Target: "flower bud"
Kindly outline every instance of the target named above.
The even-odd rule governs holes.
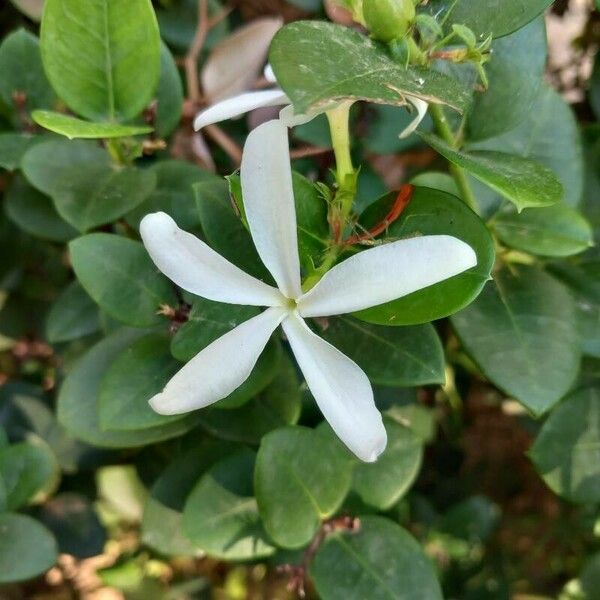
[[[373,38],[381,41],[388,42],[404,36],[415,17],[416,12],[413,0],[363,0],[363,4],[362,8],[365,22]]]

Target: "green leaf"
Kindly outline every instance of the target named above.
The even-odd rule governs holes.
[[[36,146],[27,152],[22,161],[22,168],[27,179],[37,188],[44,193],[51,196],[60,215],[81,232],[116,220],[144,201],[154,190],[156,183],[156,175],[150,170],[112,165],[108,154],[92,142],[78,141],[54,140]]]
[[[126,125],[107,122],[93,122],[87,121],[61,113],[49,111],[37,110],[32,113],[33,120],[39,125],[51,131],[65,136],[70,139],[101,139],[116,138],[146,134],[152,132],[154,128],[146,126]]]
[[[388,437],[387,447],[376,463],[366,464],[359,464],[355,467],[353,489],[365,503],[381,510],[388,510],[403,496],[415,481],[422,463],[423,448],[421,439],[409,428],[398,423],[389,417],[385,417],[384,421]]]
[[[160,39],[155,15],[150,0],[132,0],[116,3],[109,0],[82,3],[78,0],[47,0],[41,27],[41,48],[45,71],[56,92],[74,112],[90,120],[126,120],[139,114],[150,102],[156,90],[160,72]]]
[[[339,509],[351,485],[353,461],[335,438],[318,431],[300,427],[285,427],[268,434],[262,440],[256,461],[255,478],[255,491],[261,516],[266,530],[276,543],[285,548],[298,548],[308,543],[317,531],[323,519],[330,517]]]
[[[490,223],[501,241],[513,248],[541,256],[560,257],[569,256],[580,253],[593,245],[593,233],[590,225],[580,212],[563,204],[558,204],[550,207],[526,209],[520,213],[513,211],[504,211],[495,216]]]
[[[156,188],[145,200],[131,211],[126,217],[127,223],[139,230],[139,222],[145,215],[153,212],[162,211],[170,215],[182,229],[188,230],[197,229],[200,223],[200,218],[195,205],[194,184],[203,181],[223,181],[214,175],[188,162],[177,160],[161,160],[148,169],[156,175]]]
[[[5,198],[5,210],[10,219],[24,231],[38,238],[58,242],[69,241],[77,235],[77,230],[63,220],[56,211],[51,199],[32,187],[21,175],[17,175],[12,182]]]
[[[189,361],[199,352],[210,344],[242,323],[259,314],[260,310],[256,307],[226,304],[212,301],[198,297],[194,297],[192,308],[189,315],[189,320],[181,326],[171,341],[171,351],[174,357],[182,361]]]
[[[405,327],[388,327],[368,324],[346,316],[329,318],[328,325],[320,335],[353,360],[364,370],[372,382],[381,385],[406,387],[439,383],[443,384],[445,380],[443,348],[433,326],[429,324]]]
[[[529,454],[537,470],[551,489],[558,495],[574,502],[594,504],[600,502],[600,392],[596,387],[579,391],[569,396],[552,412],[542,428]]]
[[[381,517],[365,516],[360,519],[360,529],[357,533],[340,531],[328,536],[317,552],[310,571],[319,595],[323,600],[357,600],[365,598],[372,600],[442,600],[442,594],[432,562],[423,552],[419,544],[407,532],[394,522]]]
[[[535,415],[540,415],[547,411],[569,390],[577,375],[580,359],[580,346],[574,301],[567,289],[550,276],[537,268],[512,265],[495,273],[494,278],[474,303],[452,317],[452,322],[465,348],[489,379],[499,387],[517,399]]]
[[[303,113],[332,101],[350,98],[354,100],[364,100],[383,104],[404,105],[406,93],[431,102],[446,104],[460,111],[468,107],[471,94],[459,82],[434,70],[413,67],[405,68],[391,60],[384,48],[360,33],[340,25],[318,21],[297,21],[282,28],[275,36],[271,45],[269,58],[279,83],[293,103],[296,113]]]
[[[50,343],[56,343],[75,340],[98,331],[100,327],[100,315],[96,305],[78,282],[74,281],[67,287],[63,291],[54,302],[48,314],[46,321],[46,337]]]
[[[530,159],[495,151],[481,151],[465,152],[454,149],[438,137],[420,132],[421,137],[432,147],[449,161],[462,168],[510,201],[520,210],[525,208],[551,205],[560,201],[563,197],[563,187],[554,173],[539,163]]]
[[[156,117],[155,121],[156,133],[159,137],[164,138],[169,136],[176,128],[179,124],[182,115],[184,96],[183,86],[176,63],[167,45],[161,41],[160,60],[160,77],[156,94]]]
[[[183,534],[182,523],[184,504],[194,486],[203,473],[215,463],[235,451],[235,445],[202,437],[199,443],[170,463],[153,484],[144,507],[141,534],[143,543],[153,548],[162,555],[198,555],[202,553],[201,549],[194,546]]]
[[[6,497],[6,509],[15,510],[32,501],[37,494],[50,486],[58,478],[58,466],[52,453],[47,446],[24,442],[9,446],[0,450],[0,478],[4,485]]]
[[[416,187],[410,202],[401,215],[387,230],[387,238],[391,240],[409,238],[419,235],[437,235],[442,234],[454,236],[470,245],[477,254],[477,265],[468,271],[394,301],[358,312],[354,316],[368,322],[384,325],[411,325],[425,323],[445,317],[465,307],[476,298],[489,278],[495,257],[493,241],[483,221],[459,199],[447,193],[429,188]],[[396,197],[396,193],[385,196],[366,211],[359,220],[365,227],[371,227],[387,215]]]
[[[98,399],[98,406],[101,428],[118,431],[135,431],[168,424],[181,419],[185,415],[164,416],[153,411],[148,402],[154,395],[161,392],[167,383],[182,365],[171,357],[169,350],[170,341],[167,335],[160,333],[148,335],[134,342],[120,353],[111,364],[102,381]]]
[[[483,142],[469,143],[467,150],[483,150],[504,152],[535,160],[554,172],[562,183],[564,192],[564,201],[573,207],[580,202],[583,193],[584,173],[583,152],[579,127],[572,110],[559,94],[547,85],[543,85],[533,105],[532,110],[528,112],[524,121],[511,131]]]
[[[217,407],[207,408],[199,412],[198,416],[202,427],[212,434],[219,438],[242,443],[258,445],[263,437],[268,433],[283,426],[296,424],[299,418],[301,410],[301,402],[300,383],[298,378],[296,366],[287,354],[283,354],[278,372],[268,386],[261,391],[252,399],[241,407],[227,410],[223,410]]]
[[[256,453],[244,450],[220,461],[199,480],[189,496],[185,504],[183,516],[183,530],[192,543],[211,556],[228,561],[255,559],[272,555],[276,551],[266,536],[258,513],[257,502],[253,495],[253,473]]]
[[[24,515],[6,513],[0,515],[0,530],[2,534],[0,538],[0,583],[9,583],[27,580],[43,573],[55,564],[58,551],[56,543],[51,533],[42,525],[31,517]]]
[[[94,346],[79,360],[63,382],[58,399],[57,412],[59,422],[75,437],[95,446],[107,448],[134,448],[179,436],[193,427],[197,420],[194,415],[170,424],[137,431],[114,431],[101,429],[99,421],[97,400],[101,383],[108,369],[117,356],[134,341],[144,335],[144,331],[120,329]]]
[[[0,80],[0,97],[7,106],[14,106],[14,94],[24,94],[25,108],[28,113],[37,108],[50,108],[55,104],[56,100],[55,94],[49,84],[43,69],[38,40],[35,36],[23,29],[19,29],[6,37],[0,46],[0,72],[2,76]]]
[[[540,118],[532,108],[541,88],[547,55],[546,29],[543,18],[539,18],[513,34],[494,42],[491,48],[491,59],[485,66],[489,84],[488,89],[481,93],[476,94],[467,122],[469,140],[485,139],[510,130],[520,123],[530,131],[535,131],[530,120]]]
[[[61,553],[67,553],[80,559],[93,557],[102,554],[106,540],[106,533],[97,516],[94,505],[83,495],[67,492],[58,495],[47,502],[41,507],[38,517],[45,526],[54,534]]]
[[[167,280],[158,272],[142,244],[113,234],[98,233],[84,236],[72,241],[69,246],[73,268],[81,284],[94,301],[112,317],[124,323],[137,327],[147,327],[166,322],[157,312],[162,304],[177,305],[173,289]]]
[[[224,257],[251,275],[270,283],[272,278],[260,260],[255,247],[249,234],[238,215],[234,212],[233,203],[230,198],[228,185],[225,180],[212,180],[198,183],[194,187],[196,198],[196,206],[199,213],[202,227],[207,241],[212,248]]]
[[[479,37],[484,37],[491,33],[497,38],[507,35],[523,27],[539,15],[551,4],[552,0],[528,0],[524,2],[520,0],[495,0],[493,6],[487,3],[474,3],[470,0],[433,0],[429,5],[429,11],[439,19],[444,18],[447,25],[450,26],[455,23],[466,25]]]
[[[24,155],[31,147],[45,139],[43,136],[34,136],[26,134],[9,132],[10,133],[0,133],[0,168],[13,171],[19,168],[21,160]]]

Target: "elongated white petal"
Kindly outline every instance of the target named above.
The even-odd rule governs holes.
[[[258,359],[273,332],[288,312],[285,308],[270,308],[259,315],[245,322],[216,340],[204,349],[183,367],[167,384],[163,391],[149,400],[151,406],[157,413],[167,415],[179,414],[205,407],[226,397],[238,388],[250,375]]]
[[[280,121],[287,127],[290,128],[308,123],[321,113],[320,112],[316,112],[305,114],[301,113],[296,115],[292,104],[286,106],[280,111],[279,116]]]
[[[266,90],[247,92],[218,102],[198,114],[195,119],[194,124],[194,128],[198,130],[208,125],[232,118],[238,117],[249,111],[262,107],[283,105],[290,102],[285,93],[280,89],[274,89],[270,90]]]
[[[425,116],[427,112],[428,108],[428,103],[421,99],[413,96],[406,96],[406,98],[415,108],[417,112],[416,116],[410,124],[399,134],[399,138],[403,139],[411,135],[417,128]]]
[[[164,213],[158,212],[144,216],[140,225],[140,231],[143,242],[151,258],[161,272],[183,289],[208,299],[227,303],[260,306],[281,306],[285,304],[285,299],[278,290],[249,275],[228,261],[195,236],[180,229],[171,217]]]
[[[293,313],[283,321],[282,325],[298,363],[309,387],[322,413],[333,429],[346,446],[364,462],[373,462],[384,451],[387,441],[387,436],[380,414],[375,405],[371,385],[366,375],[359,366],[333,346],[312,332],[300,317]]]
[[[289,151],[287,128],[278,120],[272,120],[261,125],[250,133],[245,144],[241,166],[241,182],[246,215],[254,243],[263,262],[273,276],[283,294],[290,298],[297,298],[301,295],[300,280],[300,266],[297,242],[296,218]]]
[[[432,235],[401,240],[372,248],[355,255],[329,270],[316,286],[298,300],[298,310],[303,317],[325,316],[343,314],[371,307],[396,299],[454,276],[476,265],[477,259],[474,250],[462,240],[446,235]]]

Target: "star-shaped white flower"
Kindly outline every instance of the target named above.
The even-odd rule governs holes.
[[[281,324],[308,385],[323,414],[341,440],[361,459],[368,462],[376,460],[386,445],[386,432],[374,401],[370,382],[360,367],[334,347],[311,331],[304,319],[350,313],[387,302],[439,282],[473,267],[477,263],[474,251],[466,243],[446,235],[424,236],[387,243],[358,253],[335,266],[309,291],[302,292],[294,198],[286,127],[277,119],[253,129],[246,141],[241,168],[241,179],[245,211],[251,234],[258,253],[278,286],[273,287],[247,274],[223,258],[198,238],[180,229],[168,215],[159,212],[145,216],[140,228],[143,241],[156,266],[178,286],[194,294],[219,302],[268,307],[265,311],[235,328],[212,343],[188,362],[149,403],[159,414],[178,414],[205,407],[228,396],[248,378],[273,332]]]
[[[194,127],[197,131],[208,125],[240,116],[247,112],[264,107],[287,105],[280,113],[280,119],[287,127],[292,127],[306,123],[335,106],[336,103],[325,105],[306,114],[295,114],[292,102],[281,88],[277,87],[272,89],[247,92],[223,100],[214,104],[197,115],[194,122]],[[413,105],[416,110],[416,115],[412,122],[399,134],[399,138],[405,138],[413,133],[426,115],[428,108],[428,103],[421,99],[410,95],[405,95],[406,101]],[[267,80],[274,84],[278,83],[269,64],[264,73]]]

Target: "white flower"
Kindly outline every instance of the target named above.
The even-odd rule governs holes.
[[[306,114],[295,114],[291,101],[282,89],[278,87],[273,89],[248,92],[225,99],[214,104],[197,115],[194,122],[194,127],[197,131],[208,125],[240,116],[247,112],[264,107],[287,105],[280,113],[280,120],[289,127],[300,125],[308,122],[317,116],[334,107],[336,103],[325,105]],[[406,138],[414,132],[427,113],[428,103],[421,99],[410,95],[405,95],[405,99],[416,108],[416,115],[412,122],[399,134],[399,138]],[[277,84],[276,79],[271,67],[267,65],[264,74],[268,81]]]
[[[476,255],[466,243],[446,235],[422,236],[381,245],[358,253],[335,266],[308,292],[302,292],[295,209],[286,126],[274,119],[253,130],[247,138],[241,168],[241,179],[245,211],[253,241],[262,260],[277,284],[277,288],[252,277],[229,262],[196,237],[180,229],[168,215],[160,212],[144,216],[140,229],[144,244],[157,267],[181,288],[208,299],[227,303],[269,307],[264,312],[240,325],[202,350],[173,377],[162,392],[150,400],[151,407],[160,414],[178,414],[205,407],[229,395],[248,378],[273,332],[281,324],[308,385],[323,414],[342,441],[361,459],[368,462],[376,460],[386,445],[386,435],[381,416],[375,406],[371,386],[365,373],[349,358],[311,331],[304,319],[349,313],[384,303],[456,275],[476,265]]]

